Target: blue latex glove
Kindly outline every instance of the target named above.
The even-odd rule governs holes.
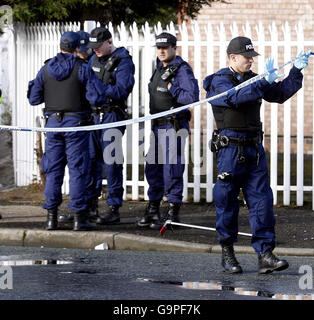
[[[271,72],[266,76],[265,77],[266,81],[270,84],[272,83],[277,79],[284,76],[284,74],[277,74],[274,69],[274,59],[270,57],[266,60],[265,67],[265,72]]]
[[[308,63],[308,59],[311,54],[311,50],[310,49],[307,53],[303,53],[303,51],[301,51],[297,57],[294,62],[294,66],[300,70],[301,70],[307,67]]]

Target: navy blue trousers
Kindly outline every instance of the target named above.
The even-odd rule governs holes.
[[[228,181],[222,181],[218,179],[214,187],[214,198],[216,209],[216,227],[219,237],[218,239],[220,243],[227,242],[232,243],[237,241],[239,205],[238,196],[241,188],[249,210],[249,220],[253,235],[251,241],[253,248],[258,254],[263,253],[268,249],[273,249],[275,246],[275,221],[273,209],[273,194],[269,182],[267,161],[262,144],[258,144],[258,150],[260,157],[259,162],[257,166],[257,149],[253,146],[247,146],[243,147],[245,159],[245,163],[238,163],[237,159],[238,155],[238,147],[235,145],[230,145],[220,150],[217,155],[217,168],[218,174],[225,172],[231,173],[232,178]],[[248,133],[238,133],[228,130],[224,130],[220,132],[228,136],[238,137],[249,137]]]
[[[120,127],[91,131],[90,136],[89,151],[90,159],[87,188],[87,199],[97,198],[101,195],[103,175],[103,169],[104,169],[107,181],[107,187],[108,191],[106,201],[109,206],[122,206],[123,200],[123,165],[122,142],[122,137],[125,131],[125,126]],[[101,120],[99,115],[94,116],[95,124],[113,123],[122,119],[114,112],[107,112]]]
[[[46,132],[45,152],[42,161],[42,169],[46,176],[46,181],[44,193],[46,201],[42,208],[49,209],[57,209],[62,201],[62,187],[64,176],[65,166],[68,165],[70,179],[69,184],[71,201],[68,206],[70,210],[79,211],[86,209],[86,178],[88,166],[88,154],[89,132],[85,131],[77,132]],[[65,116],[61,122],[57,121],[56,117],[50,117],[45,127],[74,127],[78,126],[80,119],[76,117]]]
[[[167,197],[168,202],[182,204],[183,184],[183,175],[185,167],[184,150],[186,138],[189,134],[189,122],[183,119],[180,123],[181,128],[177,133],[174,129],[172,124],[161,126],[154,126],[152,132],[150,147],[146,159],[145,174],[149,185],[148,192],[149,201],[160,201],[164,195]]]

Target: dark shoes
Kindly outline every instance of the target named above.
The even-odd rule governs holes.
[[[58,226],[58,209],[49,209],[47,215],[46,230],[56,230]]]
[[[160,205],[160,201],[150,201],[146,209],[144,216],[137,222],[137,226],[142,227],[148,227],[153,223],[160,220],[160,214],[159,209]]]
[[[168,211],[167,212],[165,217],[163,218],[156,219],[150,224],[150,228],[153,229],[160,230],[164,224],[166,220],[170,220],[173,222],[180,222],[179,217],[179,213],[181,205],[178,203],[169,203]],[[173,228],[176,228],[178,226],[173,226]]]
[[[290,266],[286,260],[281,260],[273,254],[271,250],[267,250],[264,254],[260,254],[258,258],[258,269],[259,267],[258,273],[261,274],[266,274],[270,273],[274,271],[281,271],[286,269]]]
[[[233,273],[242,273],[243,271],[240,265],[235,256],[234,251],[233,245],[222,245],[222,266],[224,270],[224,272]]]
[[[65,223],[73,223],[74,219],[74,214],[70,212],[68,213],[63,213],[58,216],[58,222]]]
[[[98,198],[92,198],[87,201],[88,213],[89,221],[93,223],[100,224],[104,224],[103,218],[99,216],[98,203]]]
[[[90,222],[88,214],[88,212],[86,211],[75,212],[74,217],[73,230],[76,231],[85,231],[94,230],[96,226],[95,224]]]
[[[90,230],[88,224],[94,227],[94,223],[101,225],[112,224],[116,224],[120,222],[119,210],[119,206],[109,206],[109,210],[106,212],[104,217],[100,217],[98,209],[98,198],[94,199],[87,200],[87,210],[82,213],[85,219],[83,224],[78,221],[83,221],[81,218],[76,218],[76,214],[72,213],[63,213],[58,216],[58,221],[65,223],[74,223],[73,230],[80,230],[84,228],[84,230]],[[84,224],[86,227],[79,227]]]
[[[98,217],[96,220],[96,223],[102,225],[119,224],[120,222],[119,206],[109,206],[109,208],[107,212],[105,212],[105,214],[103,218],[99,216]]]
[[[152,229],[160,230],[164,224],[166,220],[171,220],[174,222],[179,222],[179,212],[181,205],[177,203],[169,203],[169,206],[168,211],[165,217],[162,217],[162,216],[159,210],[160,206],[160,201],[150,201],[143,217],[143,218],[136,223],[140,227],[149,227]]]

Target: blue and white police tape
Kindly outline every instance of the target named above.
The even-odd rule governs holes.
[[[224,92],[209,98],[198,101],[194,103],[175,108],[162,112],[155,114],[132,119],[125,120],[111,123],[107,123],[103,124],[86,126],[74,127],[69,127],[51,128],[35,127],[31,128],[20,126],[16,126],[0,125],[0,130],[18,131],[35,132],[61,132],[84,131],[88,131],[106,129],[129,125],[146,121],[168,116],[190,108],[194,108],[195,106],[200,105],[206,102],[209,102],[227,95],[232,93],[256,82],[260,80],[265,77],[271,73],[283,68],[287,65],[293,63],[296,58],[295,58],[277,67],[262,74],[256,76]],[[311,55],[314,55],[314,52],[310,52]],[[304,53],[303,56],[309,53]]]

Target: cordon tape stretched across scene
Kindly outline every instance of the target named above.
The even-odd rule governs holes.
[[[129,125],[167,116],[181,111],[186,109],[191,108],[204,103],[209,102],[232,93],[238,90],[256,82],[257,81],[278,70],[283,68],[287,65],[294,62],[296,58],[295,58],[279,66],[262,74],[256,76],[242,83],[235,87],[217,95],[209,98],[198,101],[194,103],[175,108],[162,112],[155,114],[128,120],[121,121],[110,123],[96,125],[75,127],[49,128],[37,127],[31,128],[19,126],[0,125],[0,130],[20,131],[39,132],[61,132],[84,131],[88,131],[105,129],[123,126]],[[309,54],[314,55],[314,51]],[[302,56],[307,54],[305,52]]]

